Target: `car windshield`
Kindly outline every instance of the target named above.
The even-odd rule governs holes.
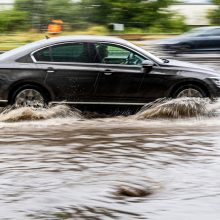
[[[148,52],[142,48],[133,44],[134,43],[129,42],[128,45],[129,45],[137,51],[138,51],[143,54],[145,55],[150,59],[158,63],[164,63],[164,61],[158,57],[154,55],[153,54]]]

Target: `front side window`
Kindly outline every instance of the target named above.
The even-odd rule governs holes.
[[[129,50],[120,46],[109,44],[101,43],[99,43],[95,45],[96,53],[97,51],[98,61],[99,63],[112,64],[131,65],[139,65],[146,59],[132,51]]]
[[[88,63],[89,61],[89,57],[88,53],[87,44],[85,43],[70,43],[66,44],[62,44],[53,46],[49,48],[43,49],[35,53],[34,56],[36,60],[37,61],[41,61],[60,62],[77,62]]]

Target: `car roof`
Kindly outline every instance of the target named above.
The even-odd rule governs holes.
[[[77,35],[73,36],[66,36],[47,38],[31,43],[12,50],[4,53],[0,56],[0,63],[9,63],[15,61],[20,58],[40,49],[54,44],[73,42],[103,42],[119,44],[126,46],[135,50],[142,54],[143,54],[158,63],[162,62],[159,58],[139,47],[130,42],[120,38],[108,36],[85,35],[84,35]]]
[[[27,44],[18,48],[8,51],[0,55],[0,62],[5,61],[3,62],[15,60],[30,53],[34,51],[50,45],[62,43],[73,42],[77,42],[77,41],[81,42],[85,41],[86,42],[102,42],[117,43],[129,46],[132,46],[133,44],[127,41],[120,38],[107,36],[84,35],[83,35],[77,35],[73,36],[65,36],[57,37],[47,38]]]
[[[74,36],[68,36],[54,37],[46,39],[43,40],[46,42],[55,43],[71,41],[80,41],[99,42],[104,41],[116,43],[121,43],[126,44],[128,41],[122,39],[117,37],[105,36],[86,35],[76,35]]]

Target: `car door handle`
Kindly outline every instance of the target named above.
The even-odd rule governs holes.
[[[56,71],[51,67],[50,66],[47,70],[47,73],[54,73]]]
[[[106,74],[107,76],[112,75],[113,71],[109,69],[106,69],[103,71],[105,76]]]

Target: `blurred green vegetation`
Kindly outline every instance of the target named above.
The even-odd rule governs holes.
[[[0,51],[6,51],[26,44],[35,41],[45,38],[46,33],[39,32],[35,30],[30,30],[30,31],[23,33],[25,32],[16,32],[5,34],[0,34]],[[140,35],[141,34],[137,34],[137,30],[135,28],[134,30],[130,30],[129,33],[128,33],[120,35],[118,36],[128,40],[134,40],[147,39],[145,40],[152,39],[156,39],[170,37],[172,36],[168,34],[148,34],[144,33]],[[62,36],[69,35],[81,35],[85,34],[96,35],[112,35],[108,31],[104,26],[96,26],[89,28],[82,31],[74,31],[62,32],[61,34]]]
[[[7,50],[44,38],[47,33],[47,27],[52,19],[60,19],[64,22],[62,35],[89,34],[110,35],[119,34],[123,34],[123,38],[130,40],[149,39],[153,39],[162,37],[166,37],[166,35],[157,35],[162,33],[166,34],[173,33],[180,33],[188,29],[184,22],[184,18],[176,14],[172,13],[167,9],[169,5],[173,4],[175,0],[151,0],[147,1],[139,0],[131,0],[127,1],[121,0],[83,0],[79,1],[67,0],[15,0],[14,8],[3,11],[0,11],[0,50]],[[110,23],[121,23],[125,25],[125,30],[120,32],[114,31],[108,28]]]
[[[212,25],[220,25],[220,0],[212,0],[213,4],[217,5],[218,6],[217,9],[211,10],[209,13],[208,17],[210,20]]]
[[[19,11],[12,9],[14,10],[8,10],[0,12],[0,32],[6,32],[18,30],[18,29],[22,31],[23,30],[25,30],[29,28],[29,25],[27,13],[24,11]]]
[[[110,23],[121,23],[125,25],[125,29],[124,33],[162,33],[181,32],[186,30],[187,28],[184,22],[184,18],[173,13],[167,10],[168,6],[174,3],[176,0],[159,0],[155,1],[131,0],[127,1],[121,0],[83,0],[79,1],[65,0],[15,0],[15,4],[14,9],[0,12],[0,32],[10,32],[34,29],[38,31],[45,31],[49,22],[53,19],[60,19],[64,21],[64,31],[86,30],[95,26],[97,32],[101,24],[101,33],[103,32],[103,28],[110,32],[106,29]]]

